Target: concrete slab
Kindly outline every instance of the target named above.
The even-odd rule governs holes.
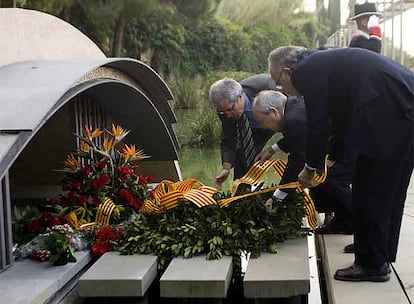
[[[329,303],[342,304],[364,304],[369,303],[382,304],[399,303],[397,304],[409,303],[403,292],[403,291],[394,272],[392,272],[390,281],[381,283],[365,282],[348,282],[338,281],[333,278],[335,271],[339,268],[344,268],[352,264],[354,260],[354,255],[342,253],[342,250],[345,245],[350,244],[353,240],[352,236],[344,235],[325,235],[321,236],[322,242],[322,248],[324,248],[323,257],[326,285],[327,285],[328,299]]]
[[[244,279],[244,293],[246,298],[283,298],[300,295],[305,295],[309,293],[310,288],[309,258],[308,254],[307,237],[287,241],[284,243],[280,244],[278,254],[262,254],[258,259],[250,259]]]
[[[227,256],[223,257],[218,260],[207,260],[205,255],[194,257],[190,259],[185,259],[180,257],[174,258],[160,279],[160,296],[170,298],[224,298],[226,297],[232,274],[232,258]]]
[[[405,216],[404,215],[400,234],[399,247],[396,262],[393,264],[394,268],[398,275],[410,298],[411,302],[414,302],[414,217]]]
[[[307,237],[308,243],[309,266],[310,276],[310,291],[308,295],[308,304],[322,304],[322,300],[320,286],[319,276],[319,272],[317,262],[317,257],[315,243],[315,234],[311,234]]]
[[[53,266],[47,262],[41,263],[28,259],[15,262],[12,267],[0,274],[0,292],[1,298],[0,303],[14,304],[29,303],[44,303],[68,282],[89,263],[90,259],[89,251],[74,252],[77,259],[77,263],[71,263],[61,266]]]
[[[121,255],[117,252],[106,252],[79,280],[79,295],[82,297],[142,297],[150,286],[157,274],[157,258],[153,255]]]

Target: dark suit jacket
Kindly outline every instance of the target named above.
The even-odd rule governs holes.
[[[305,105],[302,97],[289,97],[286,103],[282,123],[282,131],[283,137],[278,143],[279,148],[286,153],[289,153],[287,165],[286,169],[281,179],[280,184],[284,184],[298,180],[298,175],[304,166],[305,160],[306,134],[306,114]]]
[[[226,118],[225,116],[219,115],[222,124],[221,147],[221,152],[222,162],[228,162],[234,166],[234,178],[236,179],[242,176],[247,172],[248,168],[245,168],[241,147],[238,143],[237,134],[237,120]],[[243,90],[249,98],[252,103],[254,98],[260,91],[275,89],[276,86],[269,74],[260,74],[248,78],[240,82],[243,88]],[[270,137],[274,134],[272,131],[259,128],[252,128],[252,133],[256,151],[258,153],[260,152]]]
[[[352,38],[350,42],[349,47],[352,47],[361,48],[373,51],[379,53],[381,52],[381,40],[375,37],[371,37],[367,38],[366,36],[362,35],[357,35]]]
[[[412,130],[413,126],[414,77],[413,73],[404,67],[388,58],[367,50],[356,48],[346,48],[324,51],[308,52],[293,71],[291,77],[294,86],[304,97],[308,122],[307,127],[307,138],[306,161],[311,167],[322,168],[328,137],[332,131],[342,139],[337,144],[346,145],[356,152],[370,157],[382,159],[390,155],[393,151],[395,144],[401,140],[404,133]],[[329,129],[332,122],[333,130]]]

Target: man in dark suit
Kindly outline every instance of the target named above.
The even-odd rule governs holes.
[[[352,281],[385,281],[389,279],[387,262],[395,262],[398,245],[399,234],[406,194],[413,167],[413,126],[414,76],[412,72],[390,59],[369,51],[357,48],[350,48],[311,52],[301,47],[290,46],[277,48],[269,54],[269,67],[273,79],[291,94],[304,96],[307,116],[307,138],[306,163],[298,177],[300,183],[305,187],[312,187],[317,184],[312,180],[317,169],[322,168],[327,147],[328,137],[332,134],[336,134],[335,151],[343,151],[345,145],[357,153],[356,167],[353,179],[352,199],[355,216],[355,261],[352,266],[336,271],[335,278],[339,280]]]
[[[280,152],[288,154],[288,160],[286,169],[280,181],[280,185],[297,181],[298,175],[304,166],[305,160],[307,123],[305,105],[302,97],[291,96],[287,97],[282,93],[274,91],[263,91],[254,99],[253,108],[253,113],[255,118],[263,128],[269,129],[283,134],[283,138],[267,149],[258,154],[256,160],[262,163],[266,160],[270,159],[274,154]],[[317,206],[323,204],[323,205],[334,204],[334,209],[338,216],[333,219],[333,224],[325,227],[317,228],[315,233],[352,233],[353,230],[351,209],[350,169],[345,167],[343,163],[336,163],[328,172],[327,180],[322,184],[312,189],[311,193]],[[273,194],[271,199],[265,203],[276,206],[285,198],[291,189],[286,189],[282,190],[278,189]],[[328,207],[331,211],[332,206]]]
[[[239,82],[229,78],[225,78],[218,81],[211,86],[209,96],[211,101],[217,109],[222,124],[221,147],[222,168],[217,174],[215,180],[217,188],[221,189],[222,183],[228,178],[231,168],[234,168],[234,179],[242,177],[248,170],[252,164],[257,153],[261,151],[268,139],[273,135],[273,131],[262,129],[255,120],[252,113],[252,102],[257,93],[263,90],[268,90],[275,89],[275,85],[269,74],[260,74],[251,77]]]
[[[253,107],[253,113],[256,120],[262,127],[277,132],[281,132],[284,137],[267,149],[258,154],[255,160],[263,162],[271,158],[273,154],[280,152],[289,154],[286,168],[280,181],[280,185],[297,181],[297,177],[304,165],[305,157],[306,133],[304,132],[306,127],[306,117],[305,106],[302,98],[293,96],[288,97],[278,91],[261,91],[254,100]],[[277,205],[291,192],[290,189],[281,190],[277,189],[266,204],[272,204],[271,213],[276,212]]]
[[[356,21],[358,29],[358,32],[353,37],[350,42],[349,47],[357,47],[373,51],[377,53],[381,53],[381,40],[382,36],[378,16],[381,14],[377,12],[375,4],[366,2],[362,4],[356,4],[354,8],[355,14],[351,19]],[[350,167],[353,171],[355,157],[354,153],[347,148],[347,155],[350,156],[344,160],[345,164],[343,174],[344,177],[350,176],[345,169]],[[338,214],[341,220],[346,226],[349,222],[345,217],[352,212],[350,208],[344,208],[345,214],[342,214],[342,211],[339,212],[335,212],[335,218]],[[344,247],[343,251],[346,253],[355,253],[355,248],[354,244],[349,244]]]
[[[381,51],[381,40],[382,36],[381,31],[379,24],[379,14],[376,9],[375,3],[369,3],[367,2],[362,4],[355,4],[355,15],[350,19],[356,21],[358,29],[357,33],[353,36],[350,42],[349,47],[355,47],[367,49],[375,52],[380,53]]]

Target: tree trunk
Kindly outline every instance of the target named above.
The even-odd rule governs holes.
[[[69,6],[65,6],[63,10],[62,19],[67,22],[69,23],[70,19],[71,11],[71,5],[67,5]]]
[[[126,19],[126,15],[124,11],[122,11],[116,21],[114,32],[114,37],[112,51],[112,56],[115,57],[120,57],[123,43],[123,38],[125,25]]]
[[[160,57],[160,53],[158,49],[152,49],[150,54],[149,61],[149,65],[156,71],[157,71],[160,76],[163,77],[164,72],[162,66],[162,62]]]

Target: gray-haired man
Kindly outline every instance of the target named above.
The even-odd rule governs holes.
[[[260,152],[267,141],[273,135],[272,131],[261,128],[254,118],[252,112],[252,103],[253,99],[260,91],[265,90],[275,89],[276,87],[269,74],[259,74],[238,82],[230,78],[225,78],[218,81],[211,86],[209,95],[211,101],[216,108],[222,124],[221,147],[222,169],[220,169],[215,178],[216,186],[221,190],[222,183],[228,178],[231,168],[234,168],[234,179],[240,178],[246,173],[253,162],[256,155]]]

